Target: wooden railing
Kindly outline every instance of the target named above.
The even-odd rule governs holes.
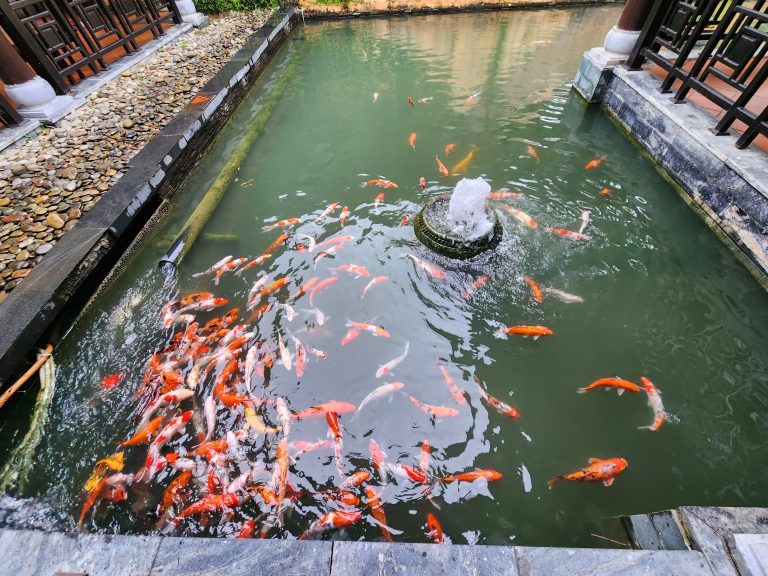
[[[646,59],[661,67],[665,74],[660,86],[661,92],[675,92],[673,98],[677,102],[684,101],[691,90],[702,95],[724,111],[713,131],[719,135],[726,134],[737,120],[747,126],[735,144],[739,148],[745,148],[760,134],[768,137],[768,106],[755,106],[760,88],[768,86],[768,0],[656,0],[645,26],[627,63],[631,69],[639,69]]]

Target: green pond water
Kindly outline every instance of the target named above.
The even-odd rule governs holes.
[[[208,289],[230,305],[195,315],[201,324],[236,306],[244,311],[249,290],[261,274],[288,279],[288,287],[263,299],[274,306],[246,325],[264,350],[278,348],[278,333],[295,355],[295,340],[325,352],[325,360],[309,354],[303,377],[279,362],[252,380],[253,395],[269,402],[255,411],[270,425],[280,425],[273,401],[282,396],[293,412],[333,400],[357,404],[376,387],[395,380],[405,384],[398,393],[341,416],[343,472],[370,471],[396,541],[426,542],[425,515],[433,513],[453,543],[601,546],[605,518],[684,505],[768,506],[768,296],[653,167],[599,109],[587,109],[568,88],[583,50],[600,43],[621,9],[592,7],[314,23],[298,28],[210,152],[199,161],[164,224],[143,245],[131,262],[79,317],[57,348],[57,392],[30,480],[19,496],[34,498],[49,513],[52,526],[75,526],[85,498],[82,488],[94,465],[135,432],[144,399],[134,397],[152,354],[168,345],[181,326],[165,330],[160,321],[163,306],[173,298]],[[500,247],[468,261],[451,261],[427,252],[402,220],[435,195],[450,192],[462,175],[440,175],[434,155],[451,168],[475,148],[462,176],[485,178],[494,188],[522,194],[496,203],[505,231]],[[235,243],[201,237],[173,275],[156,266],[164,248],[218,173],[246,129],[280,81],[287,88],[204,232],[237,235]],[[290,463],[287,481],[302,496],[285,504],[282,526],[270,529],[268,537],[297,538],[317,517],[346,506],[317,496],[341,483],[332,448],[299,454]],[[148,483],[133,482],[123,503],[101,502],[85,516],[86,530],[149,534],[169,527],[155,513],[160,496],[176,473],[165,468]],[[502,472],[499,481],[432,485],[429,503],[420,484],[394,472],[385,486],[371,462],[369,440],[375,439],[391,465],[419,466],[421,442],[432,445],[428,479],[479,469]],[[251,433],[217,470],[232,480],[252,468],[254,482],[270,486],[279,436]],[[670,420],[657,432],[637,429],[654,420],[645,395],[598,390],[580,396],[576,389],[606,376],[649,377],[661,391]],[[244,521],[272,510],[257,496],[228,514],[183,520],[174,533],[228,537],[237,534]],[[211,276],[192,277],[226,256],[256,258],[280,233],[261,228],[287,217],[300,219],[270,260],[237,276],[228,272],[216,287]],[[343,264],[357,264],[390,279],[361,294],[369,279],[337,271],[338,281],[316,295],[314,304],[328,318],[320,327],[306,296],[290,303],[299,315],[291,320],[283,302],[311,277],[328,278]],[[548,490],[548,478],[584,467],[590,457],[624,457],[630,464],[613,485],[561,483]],[[223,363],[178,408],[196,411],[192,421],[161,452],[190,450],[205,427],[203,406]],[[365,507],[365,490],[357,488],[363,519],[347,529],[328,532],[322,537],[375,540],[383,537]],[[313,262],[318,253],[298,250],[302,233],[321,241],[344,235],[354,236],[338,253]],[[293,421],[289,442],[326,439],[329,427],[323,418]],[[244,427],[242,406],[230,410],[218,403],[217,438]],[[363,334],[343,347],[347,319],[384,326],[391,338]],[[555,331],[546,338],[499,337],[501,326],[540,324]],[[522,278],[528,276],[543,286],[582,296],[583,303],[565,303],[547,291],[539,304]],[[519,420],[497,413],[480,395],[474,376],[497,398],[520,410]],[[547,232],[548,226],[578,230],[582,209],[592,211],[584,242]],[[148,446],[125,448],[125,472],[136,473],[145,461]],[[208,464],[201,461],[186,502],[205,496]],[[432,419],[408,397],[457,410],[459,415]],[[408,341],[409,353],[391,376],[375,378],[377,367],[401,354]],[[22,436],[19,421],[7,420],[1,428],[7,451]],[[440,372],[441,364],[464,393],[465,405],[456,402]],[[538,222],[536,230],[522,225],[501,204],[524,211]],[[127,378],[109,391],[101,390],[102,378],[123,369]],[[418,268],[408,253],[444,270],[442,280]],[[397,190],[361,186],[361,182],[381,177],[398,183]],[[491,278],[468,299],[461,295],[484,274]],[[326,206],[340,203],[332,216],[317,220]],[[586,162],[606,155],[598,169],[585,170]],[[344,205],[351,211],[343,227],[338,217]],[[407,144],[410,132],[416,132],[415,151]],[[186,359],[181,368],[185,377],[193,363]]]

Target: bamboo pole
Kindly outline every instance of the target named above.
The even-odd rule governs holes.
[[[233,182],[242,164],[265,125],[273,110],[282,97],[292,76],[296,70],[298,62],[294,54],[268,95],[266,101],[253,120],[212,185],[200,201],[162,259],[159,263],[178,266],[196,240],[215,211],[220,201]]]
[[[39,354],[37,359],[33,365],[4,393],[0,397],[0,409],[9,399],[29,378],[35,374],[51,355],[53,348],[52,344],[49,343],[44,350]]]

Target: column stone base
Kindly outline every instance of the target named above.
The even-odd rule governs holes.
[[[197,12],[193,0],[177,0],[176,5],[184,23],[190,23],[197,28],[205,26],[208,22],[208,17],[201,13]]]
[[[68,95],[58,96],[48,82],[36,75],[32,80],[18,84],[5,85],[6,94],[17,104],[19,114],[26,118],[55,122],[68,112],[73,102],[73,98]]]
[[[616,54],[608,51],[602,47],[595,47],[584,53],[580,65],[573,83],[573,88],[590,103],[601,101],[614,67],[626,61],[626,55]]]

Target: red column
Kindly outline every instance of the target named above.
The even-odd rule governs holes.
[[[654,3],[654,0],[627,0],[617,26],[620,30],[631,31],[641,31]]]
[[[7,85],[15,85],[30,81],[36,76],[34,72],[21,57],[2,31],[0,31],[0,81]]]

